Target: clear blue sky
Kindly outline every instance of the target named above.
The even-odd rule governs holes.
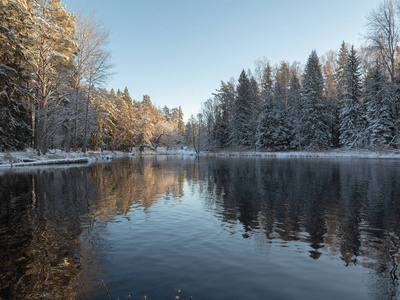
[[[149,94],[154,104],[160,107],[166,105],[171,108],[181,105],[186,119],[199,111],[200,103],[208,99],[219,86],[221,80],[227,81],[232,77],[238,78],[242,69],[254,69],[254,61],[265,56],[273,65],[283,60],[291,62],[298,61],[304,64],[313,49],[320,55],[339,48],[342,41],[358,46],[363,43],[362,36],[365,32],[366,15],[379,4],[380,0],[229,0],[63,0],[62,4],[67,5],[68,11],[75,12],[80,8],[95,10],[97,15],[111,32],[110,45],[116,73],[106,87],[123,90],[126,85],[135,100],[141,100],[144,94]]]

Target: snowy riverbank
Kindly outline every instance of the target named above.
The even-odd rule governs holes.
[[[0,168],[4,169],[18,167],[26,167],[44,165],[58,165],[67,164],[90,163],[98,161],[109,161],[115,158],[127,157],[131,157],[136,155],[140,155],[137,150],[132,153],[117,151],[106,151],[102,152],[98,151],[89,151],[85,153],[79,151],[77,152],[67,152],[59,150],[49,150],[46,155],[37,155],[36,151],[30,148],[29,148],[24,151],[14,152],[0,152]],[[162,147],[159,147],[156,152],[152,150],[147,150],[142,154],[147,155],[195,155],[195,152],[187,149],[172,149],[168,150]]]
[[[378,151],[356,150],[334,150],[330,151],[303,151],[281,152],[272,152],[250,151],[230,151],[212,152],[202,153],[201,156],[220,157],[259,157],[282,158],[376,158],[396,158],[400,159],[400,151]]]
[[[13,152],[0,152],[0,168],[7,168],[27,166],[46,165],[74,164],[81,163],[89,163],[97,161],[103,161],[110,160],[115,157],[127,156],[127,153],[119,152],[101,152],[89,151],[85,153],[81,152],[67,152],[59,150],[49,150],[46,155],[37,155],[36,151],[32,149],[26,149],[25,151]]]
[[[90,163],[98,161],[107,161],[115,158],[139,155],[138,152],[132,153],[128,153],[116,151],[107,151],[103,152],[89,151],[87,153],[79,152],[67,152],[59,150],[51,150],[45,155],[38,156],[32,148],[27,150],[18,152],[0,152],[0,168],[8,168],[28,166],[47,165],[73,164],[82,163]],[[400,151],[382,151],[350,150],[337,150],[316,152],[306,151],[280,152],[241,151],[229,150],[231,151],[205,152],[201,152],[199,156],[208,157],[259,157],[282,158],[376,158],[391,158],[400,159]],[[168,150],[160,147],[156,152],[151,150],[145,151],[144,155],[196,155],[194,151],[187,149],[182,149]]]

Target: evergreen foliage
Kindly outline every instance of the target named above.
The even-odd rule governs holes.
[[[358,52],[342,43],[338,55],[328,53],[322,67],[315,51],[309,56],[303,74],[297,62],[291,65],[284,61],[272,68],[265,58],[259,61],[253,77],[251,70],[241,72],[237,86],[232,82],[223,82],[212,98],[204,102],[200,113],[185,125],[181,107],[157,109],[146,94],[140,102],[131,98],[127,87],[122,91],[106,90],[102,87],[111,74],[110,54],[106,49],[108,34],[93,14],[86,16],[69,13],[59,0],[0,0],[0,151],[23,149],[31,144],[41,154],[52,148],[77,149],[115,149],[131,151],[133,147],[149,147],[154,149],[160,146],[173,147],[185,141],[197,150],[232,147],[251,149],[255,148],[271,150],[306,149],[314,150],[334,147],[355,148],[380,148],[399,147],[400,109],[400,92],[398,76],[398,44],[400,33],[396,21],[400,14],[395,8],[393,1],[385,1],[368,16],[368,44]]]
[[[327,120],[327,112],[325,103],[323,97],[323,92],[324,84],[320,62],[315,49],[310,55],[305,68],[304,81],[303,83],[301,105],[301,118],[300,145],[306,149],[325,149],[330,148],[332,144],[331,139],[331,132]]]
[[[352,47],[346,62],[344,73],[342,80],[343,85],[341,90],[343,94],[340,97],[340,103],[341,107],[340,112],[340,145],[343,147],[361,147],[362,145],[361,133],[363,132],[363,124],[361,104],[361,98],[362,92],[360,68],[360,63],[355,49]]]
[[[247,75],[244,69],[240,75],[238,82],[237,89],[237,93],[234,104],[233,113],[233,123],[230,140],[230,145],[234,147],[249,148],[252,146],[253,137],[252,135],[251,120],[253,109],[251,98],[252,94],[250,81],[247,76]]]
[[[301,86],[297,71],[293,68],[291,72],[291,76],[289,85],[288,96],[288,107],[287,126],[289,129],[291,134],[290,143],[290,149],[297,149],[300,145],[301,121],[300,123],[301,109]]]
[[[230,141],[229,137],[231,136],[231,126],[234,123],[232,119],[233,112],[232,110],[236,97],[236,90],[234,84],[230,82],[225,83],[224,81],[221,81],[221,86],[214,95],[216,99],[217,105],[216,103],[215,122],[215,127],[213,128],[213,132],[214,140],[216,147],[227,147]]]
[[[376,148],[385,145],[390,145],[393,141],[393,132],[394,124],[391,112],[391,102],[390,93],[388,86],[387,78],[377,65],[368,75],[366,83],[365,96],[364,101],[366,125],[366,129],[364,133],[365,147]]]
[[[29,145],[31,133],[30,121],[27,108],[28,106],[27,98],[28,94],[28,71],[27,67],[24,63],[24,41],[27,37],[32,26],[32,20],[30,12],[27,7],[18,2],[12,3],[8,1],[1,1],[0,4],[0,95],[0,151],[13,150],[21,150]]]
[[[347,46],[344,41],[343,41],[340,49],[337,61],[337,67],[335,75],[337,84],[337,94],[339,98],[340,102],[345,94],[344,90],[346,84],[345,79],[346,81],[346,67],[349,54]]]
[[[269,63],[263,71],[263,76],[261,94],[261,112],[258,118],[257,126],[256,141],[256,147],[259,149],[268,149],[272,143],[270,139],[271,135],[269,131],[270,131],[270,121],[269,117],[271,113],[272,108],[273,86],[272,71]]]

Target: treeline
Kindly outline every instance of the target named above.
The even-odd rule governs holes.
[[[189,127],[197,129],[197,136],[192,140],[197,147],[205,149],[234,147],[233,148],[276,150],[351,148],[383,149],[396,148],[400,145],[399,135],[400,85],[399,51],[400,31],[397,23],[400,19],[398,1],[385,0],[368,16],[366,44],[358,49],[343,43],[338,54],[330,50],[321,60],[313,50],[303,70],[298,63],[290,64],[284,61],[273,68],[266,59],[257,61],[254,72],[242,70],[238,82],[223,82],[212,98],[204,102],[201,111],[196,118],[191,116]]]
[[[142,101],[132,100],[126,87],[122,93],[119,89],[117,92],[104,90],[97,96],[93,98],[91,105],[93,108],[92,116],[93,124],[90,132],[91,136],[92,149],[115,149],[125,151],[132,151],[133,147],[138,147],[141,152],[146,148],[155,150],[160,146],[171,148],[184,143],[184,128],[183,113],[181,107],[170,109],[166,106],[161,109],[155,107],[152,103],[149,95],[144,95]]]
[[[156,147],[160,145],[167,146],[178,143],[182,140],[183,124],[183,115],[181,107],[170,109],[166,107],[162,110],[154,107],[148,95],[144,96],[142,101],[131,100],[127,87],[123,92],[108,91],[102,87],[112,74],[111,56],[107,48],[109,34],[100,21],[91,13],[80,12],[75,15],[67,11],[60,0],[0,0],[0,151],[21,150],[29,146],[44,154],[51,148],[61,148],[67,151],[81,149],[110,149],[129,150],[133,147]]]

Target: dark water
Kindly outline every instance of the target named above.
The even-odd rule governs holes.
[[[133,299],[174,299],[178,289],[182,289],[181,299],[230,299],[395,299],[399,297],[400,197],[400,162],[392,160],[340,159],[232,159],[152,157],[143,159],[129,159],[86,167],[56,168],[42,168],[31,170],[3,171],[0,175],[0,299],[107,299],[106,285],[112,299],[126,299],[129,293]]]

